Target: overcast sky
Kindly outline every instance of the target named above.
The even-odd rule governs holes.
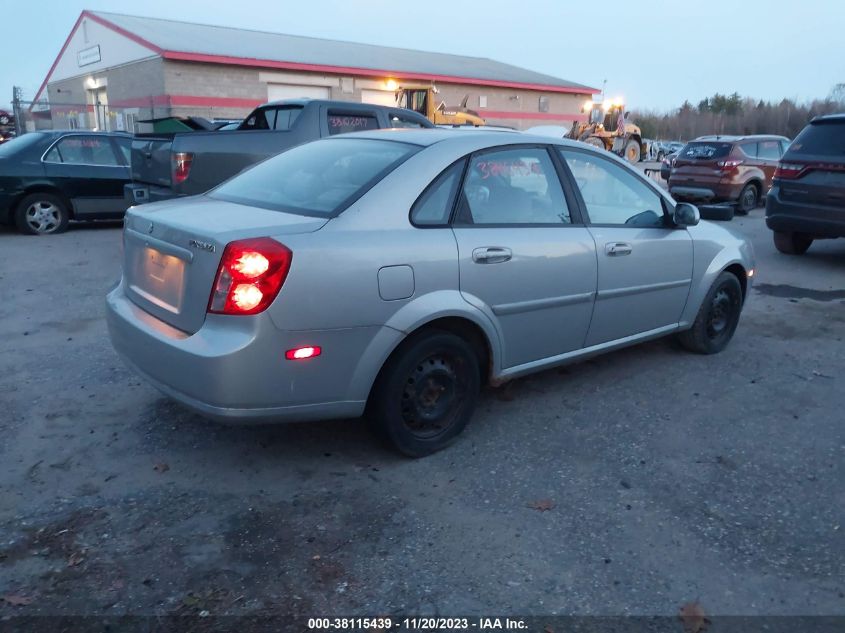
[[[788,97],[801,100],[826,97],[834,83],[845,82],[845,2],[838,0],[515,0],[426,0],[411,3],[406,0],[249,0],[241,2],[228,0],[0,0],[0,9],[6,20],[0,41],[0,104],[10,100],[13,84],[23,87],[25,98],[32,98],[83,8],[443,52],[487,57],[599,88],[606,79],[608,96],[624,96],[632,109],[667,109],[720,92],[773,100]]]

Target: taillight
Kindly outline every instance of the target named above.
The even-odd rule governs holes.
[[[802,175],[805,170],[806,170],[807,166],[803,164],[779,162],[773,177],[784,179],[795,179]]]
[[[193,160],[193,154],[186,152],[174,152],[171,156],[172,169],[173,173],[173,182],[177,184],[182,183],[188,178]]]
[[[735,168],[741,165],[745,161],[734,159],[728,159],[730,160],[725,160],[717,162],[717,166],[718,166],[723,170],[727,170]]]
[[[234,315],[249,315],[259,313],[268,307],[279,293],[290,269],[292,258],[292,252],[281,244],[269,238],[257,238],[231,242],[226,246],[217,272],[208,307],[208,312],[212,313]]]

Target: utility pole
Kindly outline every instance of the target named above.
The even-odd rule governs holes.
[[[23,133],[21,125],[21,107],[22,89],[17,86],[13,86],[13,98],[12,100],[13,112],[15,120],[15,130],[16,136],[20,136]]]

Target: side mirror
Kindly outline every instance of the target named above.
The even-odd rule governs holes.
[[[673,221],[676,226],[681,227],[695,226],[700,222],[700,213],[698,208],[694,205],[682,202],[676,204],[673,214]]]

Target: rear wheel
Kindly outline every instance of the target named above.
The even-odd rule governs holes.
[[[378,377],[368,407],[368,416],[377,429],[401,452],[411,457],[423,457],[447,447],[463,430],[474,412],[480,387],[480,371],[479,360],[471,345],[455,334],[438,330],[429,330],[413,337],[401,345],[388,360]]]
[[[739,215],[746,215],[758,206],[760,195],[757,187],[755,184],[749,183],[741,191],[737,204],[736,210]]]
[[[691,351],[703,354],[713,354],[722,351],[731,340],[738,324],[742,306],[742,289],[738,279],[733,273],[723,272],[717,278],[704,299],[691,329],[680,333],[678,337],[682,345]]]
[[[637,140],[632,138],[626,142],[624,156],[628,162],[633,164],[639,162],[641,157],[641,148],[640,144]]]
[[[775,247],[779,251],[784,254],[799,255],[804,254],[813,242],[812,238],[799,233],[775,231],[773,235]]]
[[[63,232],[67,228],[69,221],[69,211],[66,204],[56,195],[45,193],[34,193],[23,198],[17,207],[15,215],[16,225],[21,232],[34,235],[43,235]]]

